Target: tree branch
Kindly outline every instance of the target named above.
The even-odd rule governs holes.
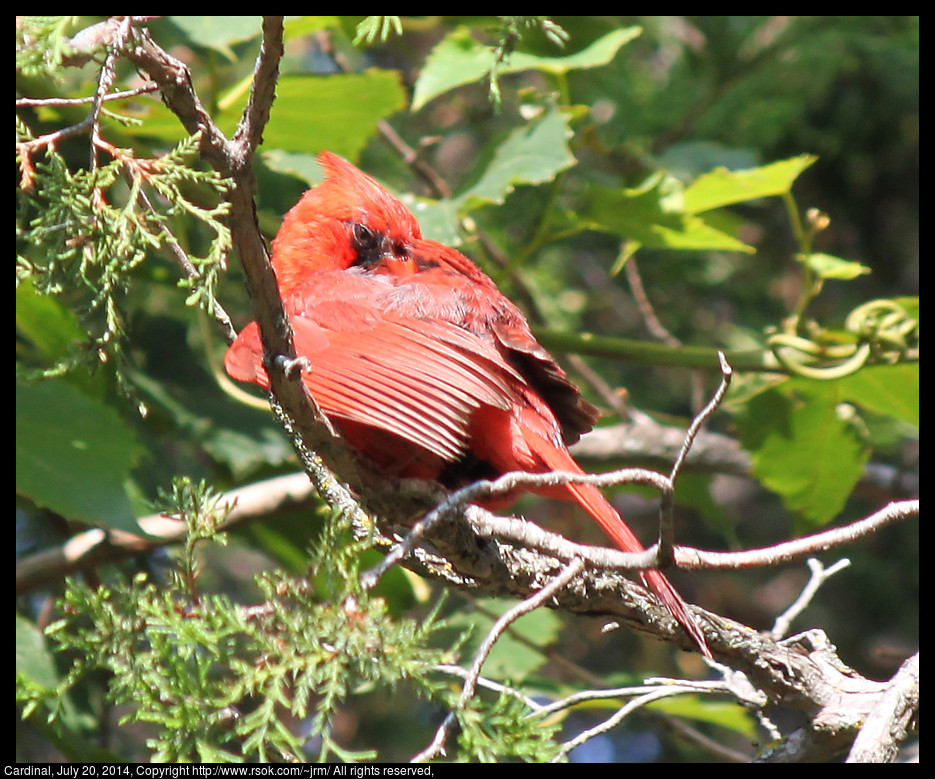
[[[893,762],[896,758],[898,747],[915,728],[913,721],[919,717],[920,691],[920,657],[918,651],[905,662],[891,680],[886,690],[879,698],[864,721],[849,753],[848,762],[866,763]]]

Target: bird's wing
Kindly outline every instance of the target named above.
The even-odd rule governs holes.
[[[328,416],[376,428],[426,449],[448,463],[458,459],[468,450],[470,419],[481,406],[510,410],[521,377],[506,361],[494,345],[452,323],[387,314],[344,301],[327,305],[319,304],[290,316],[297,354],[307,359],[310,367],[302,376],[315,400]],[[262,347],[255,322],[250,324],[232,345],[224,362],[231,377],[268,387],[269,383],[262,361]]]

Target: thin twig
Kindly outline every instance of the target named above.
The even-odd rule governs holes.
[[[115,530],[104,530],[96,528],[78,534],[59,546],[48,548],[17,562],[15,570],[16,593],[24,593],[80,570],[142,554],[164,545],[181,541],[187,533],[186,524],[160,514],[154,514],[137,520],[144,535]],[[221,531],[309,501],[313,496],[313,489],[305,472],[277,477],[226,492],[218,505],[230,507]]]
[[[502,694],[506,694],[519,700],[533,712],[539,714],[545,707],[537,701],[516,688],[493,681],[479,675],[476,679],[477,686]],[[471,676],[471,670],[450,664],[440,664],[433,666],[433,670],[448,674],[466,680]]]
[[[695,417],[689,426],[682,446],[669,474],[669,487],[661,494],[659,540],[658,544],[660,561],[674,561],[675,534],[674,527],[674,497],[675,483],[697,435],[704,423],[720,406],[730,386],[733,371],[724,353],[719,351],[718,356],[722,379],[717,390],[709,402]]]
[[[683,343],[667,329],[657,315],[653,306],[647,294],[641,278],[635,256],[630,256],[624,264],[624,270],[634,298],[648,330],[656,339],[669,346],[674,347],[680,347]]]
[[[138,520],[147,536],[115,531],[102,535],[99,530],[90,530],[75,536],[67,542],[22,559],[16,566],[16,589],[21,593],[85,567],[119,560],[178,540],[184,532],[184,525],[155,515]],[[870,516],[841,527],[764,548],[733,552],[717,552],[681,546],[674,549],[677,568],[691,570],[721,570],[768,566],[786,562],[841,546],[872,533],[891,523],[919,513],[919,500],[893,502]],[[466,515],[476,536],[486,538],[496,538],[564,560],[582,557],[591,568],[641,570],[653,565],[653,551],[649,549],[641,553],[625,553],[609,547],[597,547],[578,544],[524,519],[498,516],[472,506]],[[309,500],[313,490],[304,471],[249,485],[226,494],[224,499],[238,506],[228,519],[228,525],[253,521],[268,515],[281,502],[292,503]],[[392,560],[375,568],[371,574],[378,579],[392,565],[407,557],[416,541],[406,539],[391,552]],[[454,493],[437,509],[441,515],[453,510],[458,502]],[[624,470],[593,478],[602,481],[622,477],[637,469]],[[508,481],[525,478],[528,474],[514,474]]]
[[[86,45],[90,51],[103,44],[107,47],[108,53],[98,79],[98,83],[93,96],[73,99],[59,98],[36,99],[32,98],[17,98],[16,107],[58,106],[91,104],[92,108],[88,115],[78,123],[17,144],[25,165],[35,152],[48,146],[56,146],[60,140],[91,130],[92,136],[92,169],[96,167],[96,152],[100,139],[98,120],[102,105],[105,101],[118,99],[156,90],[156,86],[148,86],[126,92],[109,93],[115,77],[115,59],[122,54],[130,35],[132,27],[141,17],[114,17],[84,30],[72,39],[72,44],[80,49]]]
[[[726,742],[701,732],[697,727],[692,726],[689,722],[678,717],[668,717],[665,722],[667,727],[677,733],[679,737],[705,752],[710,756],[719,760],[732,763],[746,764],[750,762],[752,755],[733,748],[729,747]]]
[[[627,482],[653,485],[662,490],[669,483],[665,477],[653,471],[630,468],[604,474],[584,474],[560,471],[538,474],[522,472],[509,472],[492,481],[482,480],[455,491],[417,522],[402,541],[377,565],[362,575],[361,582],[365,589],[371,589],[389,569],[408,557],[419,541],[427,532],[451,513],[468,503],[498,495],[508,494],[519,488],[528,489],[570,483],[582,483],[605,486]],[[653,567],[656,553],[653,548],[640,553],[626,553],[637,568]]]
[[[788,632],[793,621],[809,604],[825,581],[839,571],[849,566],[851,562],[845,558],[826,568],[820,561],[814,558],[808,558],[807,563],[811,573],[809,581],[796,599],[775,621],[770,635],[777,640],[782,639]]]
[[[110,93],[98,97],[98,95],[78,98],[63,98],[59,97],[47,98],[16,98],[15,107],[60,107],[86,105],[96,101],[107,102],[126,99],[145,94],[151,94],[158,91],[159,87],[151,83],[134,89]]]
[[[718,357],[722,379],[714,395],[702,411],[697,414],[687,430],[682,448],[670,472],[670,478],[674,483],[676,479],[696,437],[702,426],[721,404],[730,386],[733,371],[724,353],[718,350]]]
[[[157,224],[165,239],[166,245],[174,257],[182,272],[188,279],[197,280],[200,274],[185,251],[160,215],[143,189],[139,188],[136,196]],[[212,314],[215,320],[220,327],[227,343],[232,343],[237,335],[229,315],[219,302],[215,300],[212,306]],[[127,176],[131,175],[128,170]]]
[[[91,122],[91,136],[92,146],[91,169],[96,170],[98,166],[98,149],[102,147],[101,127],[98,119],[102,108],[104,96],[109,92],[116,76],[116,62],[118,57],[122,55],[130,36],[133,21],[133,17],[126,16],[122,19],[115,30],[112,38],[108,45],[108,52],[100,74],[98,86],[92,104],[92,108],[89,118]]]
[[[412,757],[411,762],[424,762],[445,753],[445,744],[457,718],[456,712],[462,709],[475,693],[480,672],[494,644],[508,627],[520,617],[538,608],[572,580],[585,567],[583,559],[574,559],[547,584],[531,596],[504,613],[492,627],[478,649],[454,710],[448,714],[437,730],[431,743],[421,752]]]
[[[679,348],[683,343],[668,330],[657,315],[643,284],[635,256],[630,256],[624,266],[624,271],[640,312],[649,331],[656,339],[673,348]],[[694,370],[690,372],[691,390],[691,407],[693,411],[701,404],[703,396],[703,377],[702,372]]]
[[[572,750],[596,736],[610,731],[634,711],[657,700],[694,691],[677,685],[664,688],[659,688],[638,697],[623,706],[613,715],[598,725],[581,732],[574,738],[562,744],[560,752],[553,758],[552,762],[557,762],[567,756]]]
[[[740,569],[784,563],[806,555],[813,555],[848,543],[877,531],[886,525],[910,516],[918,515],[920,510],[920,500],[894,501],[870,516],[843,526],[793,540],[755,549],[736,552],[719,552],[705,551],[687,547],[680,547],[678,557],[679,567],[687,570]]]
[[[615,726],[638,705],[643,705],[659,697],[681,694],[723,695],[755,711],[759,711],[769,700],[765,694],[753,686],[746,675],[729,667],[716,663],[711,663],[711,667],[722,674],[721,680],[687,680],[664,678],[647,678],[642,685],[603,690],[584,690],[547,705],[540,705],[530,716],[544,718],[587,701],[626,697],[636,697],[632,706],[620,710],[613,716],[600,725],[581,734],[565,745],[563,755],[589,738],[604,732]],[[711,753],[736,762],[748,762],[751,757],[733,750],[728,750],[693,729],[680,729],[683,735]],[[670,723],[679,728],[677,719]]]
[[[629,697],[640,696],[652,691],[658,687],[669,689],[675,684],[680,684],[669,679],[663,682],[647,679],[644,684],[617,688],[588,690],[582,690],[546,705],[540,705],[535,712],[535,716],[544,717],[578,705],[584,702]],[[722,693],[724,689],[724,682],[692,682],[693,687],[686,692],[710,692],[714,690]]]

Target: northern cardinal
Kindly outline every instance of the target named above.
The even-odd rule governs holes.
[[[591,428],[599,415],[533,335],[523,314],[474,263],[456,250],[423,238],[415,215],[373,179],[332,152],[319,154],[325,181],[307,192],[286,216],[274,241],[272,260],[285,310],[292,323],[296,352],[311,365],[302,377],[313,397],[349,443],[392,476],[435,480],[450,486],[511,471],[540,473],[558,470],[582,473],[566,447]],[[570,483],[536,492],[581,504],[622,551],[643,551],[640,541],[596,487]],[[249,323],[227,352],[224,365],[231,378],[269,388],[258,325]],[[687,611],[684,601],[661,571],[641,571],[641,579],[662,601],[704,654],[710,656],[703,634]]]

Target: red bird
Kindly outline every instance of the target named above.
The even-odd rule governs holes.
[[[450,487],[512,471],[542,473],[557,470],[583,472],[566,449],[596,422],[598,410],[584,399],[551,355],[535,339],[524,316],[467,257],[448,247],[423,238],[414,214],[374,180],[334,153],[324,152],[318,157],[326,173],[324,182],[307,192],[287,215],[273,244],[272,260],[285,310],[293,327],[296,352],[312,366],[303,376],[309,391],[349,443],[392,476],[436,480]],[[638,539],[598,489],[581,483],[536,490],[542,494],[579,503],[623,552],[643,551]],[[244,329],[226,354],[225,367],[231,378],[269,388],[258,327],[254,321]],[[639,574],[705,655],[711,656],[702,633],[688,613],[684,601],[661,571],[649,570]]]

